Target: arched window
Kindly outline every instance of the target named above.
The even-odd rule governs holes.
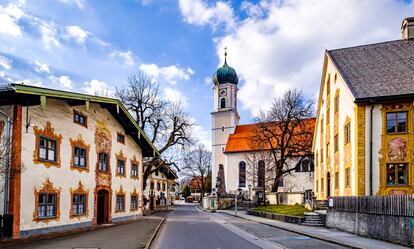
[[[246,185],[246,163],[244,161],[240,161],[242,162],[239,162],[239,187],[245,187]]]
[[[220,103],[220,108],[225,108],[226,106],[226,102],[225,98],[221,98]]]
[[[257,170],[258,178],[258,182],[257,186],[260,187],[264,187],[265,183],[265,162],[262,160],[258,162],[258,172]]]

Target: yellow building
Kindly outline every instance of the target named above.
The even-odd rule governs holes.
[[[408,18],[403,21],[402,29],[403,39],[399,40],[361,46],[331,50],[325,52],[318,105],[317,120],[313,144],[313,150],[315,157],[315,191],[317,199],[325,199],[329,196],[388,195],[414,193],[414,38],[414,18]]]

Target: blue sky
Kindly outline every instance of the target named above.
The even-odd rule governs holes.
[[[308,98],[314,98],[318,91],[324,50],[382,41],[400,39],[400,26],[402,19],[414,14],[414,6],[411,1],[393,0],[300,0],[226,1],[184,0],[132,0],[128,1],[56,0],[0,1],[0,82],[21,81],[29,84],[94,94],[110,95],[116,88],[127,84],[127,77],[138,70],[142,70],[151,75],[160,82],[164,97],[174,101],[181,100],[185,109],[192,114],[197,124],[194,131],[202,143],[209,144],[212,106],[212,74],[223,61],[223,48],[227,45],[229,54],[228,62],[239,73],[239,110],[242,123],[250,123],[257,112],[269,106],[273,99],[290,87],[302,88]]]

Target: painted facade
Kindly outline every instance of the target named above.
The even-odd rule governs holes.
[[[103,104],[90,101],[87,105],[83,102],[75,103],[70,99],[47,97],[47,101],[41,105],[31,104],[24,106],[17,104],[13,106],[13,140],[12,167],[17,167],[20,161],[22,168],[21,173],[11,178],[9,212],[14,215],[14,229],[13,233],[15,237],[24,237],[51,232],[92,226],[103,223],[109,223],[139,218],[143,213],[143,186],[142,182],[143,166],[143,148],[131,134],[131,126],[122,125],[120,121]],[[75,114],[81,114],[82,122],[75,118]],[[30,90],[45,90],[36,88],[26,87]],[[6,109],[10,106],[1,106],[0,109]],[[59,90],[53,93],[60,94]]]
[[[325,199],[331,196],[389,195],[400,194],[414,194],[414,102],[414,95],[413,68],[403,61],[414,51],[414,43],[412,37],[406,37],[401,40],[328,51],[325,53],[318,105],[317,120],[314,136],[313,147],[315,158],[315,191],[318,199]],[[388,60],[383,60],[381,56],[386,56]]]
[[[144,195],[145,209],[150,210],[156,209],[158,207],[163,207],[172,205],[175,198],[175,192],[171,193],[170,189],[173,189],[176,183],[175,181],[177,177],[172,177],[160,170],[153,173],[148,177],[146,187],[144,191]]]

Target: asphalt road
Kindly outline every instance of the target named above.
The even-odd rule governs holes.
[[[153,249],[242,249],[247,248],[251,249],[260,248],[270,249],[275,248],[293,248],[297,249],[308,248],[328,249],[335,248],[345,248],[340,246],[315,239],[298,234],[275,228],[269,226],[220,213],[213,213],[203,212],[193,205],[188,204],[186,205],[178,205],[174,211],[170,212],[161,230],[158,234],[152,246]]]

